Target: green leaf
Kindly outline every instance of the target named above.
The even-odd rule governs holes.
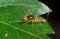
[[[6,7],[10,5],[15,6],[19,6],[21,7],[19,9],[23,9],[21,8],[23,5],[24,7],[26,13],[33,14],[37,15],[35,14],[39,15],[46,14],[46,13],[50,13],[52,10],[46,6],[46,5],[41,2],[39,2],[36,0],[0,0],[0,7]],[[26,7],[30,7],[27,9],[29,10],[25,9]],[[28,11],[26,12],[26,11],[26,10]]]
[[[38,35],[43,34],[54,34],[54,32],[47,22],[43,23],[39,24],[41,23],[37,24],[29,24],[27,23],[25,24],[21,22],[16,23],[18,22],[12,22],[8,24],[14,25],[14,26],[27,31],[30,32],[31,32]],[[17,27],[17,25],[18,25],[18,26]],[[22,28],[22,26],[23,26],[23,27]],[[49,29],[49,30],[48,31],[48,29]],[[35,31],[36,31],[36,32],[35,33]]]
[[[37,23],[33,24],[30,23],[29,25],[28,23],[26,24],[22,23],[24,22],[23,19],[24,14],[27,13],[30,15],[30,14],[37,15],[41,15],[51,12],[51,9],[46,6],[46,5],[41,2],[39,2],[36,0],[0,0],[0,39],[51,39],[45,35],[48,34],[54,34],[55,32],[54,31],[49,25],[47,21],[43,23],[39,24],[40,23],[36,24]],[[45,7],[45,8],[44,9],[44,7]],[[41,24],[42,24],[42,25],[41,26]]]
[[[29,32],[30,31],[23,29],[25,28],[22,29],[13,25],[7,23],[2,21],[0,21],[0,32],[1,30],[0,35],[0,39],[6,39],[4,38],[9,39],[29,39],[27,38],[32,39],[48,39],[46,38],[51,39],[48,37],[44,34],[36,35],[35,33]],[[7,33],[7,37],[6,35]],[[17,26],[18,26],[18,25],[17,24]]]

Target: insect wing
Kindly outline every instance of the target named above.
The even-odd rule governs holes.
[[[42,18],[39,18],[43,21],[41,22],[46,22],[46,19]]]

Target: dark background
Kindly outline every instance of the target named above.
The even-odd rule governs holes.
[[[60,18],[59,20],[60,16],[60,13],[59,15],[60,11],[60,1],[58,0],[37,0],[43,2],[44,3],[52,9],[52,11],[49,16],[48,21],[53,29],[54,29],[56,34],[47,35],[49,36],[53,39],[60,39]],[[47,16],[45,13],[44,17],[46,18]]]

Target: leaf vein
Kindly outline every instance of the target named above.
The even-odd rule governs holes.
[[[11,27],[15,29],[17,29],[24,32],[34,36],[38,38],[42,38],[41,37],[37,35],[27,31],[14,26],[2,21],[0,21],[2,23]]]

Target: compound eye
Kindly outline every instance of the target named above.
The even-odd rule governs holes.
[[[33,20],[35,18],[31,17],[30,16],[29,20]]]
[[[29,17],[32,19],[34,17]]]

